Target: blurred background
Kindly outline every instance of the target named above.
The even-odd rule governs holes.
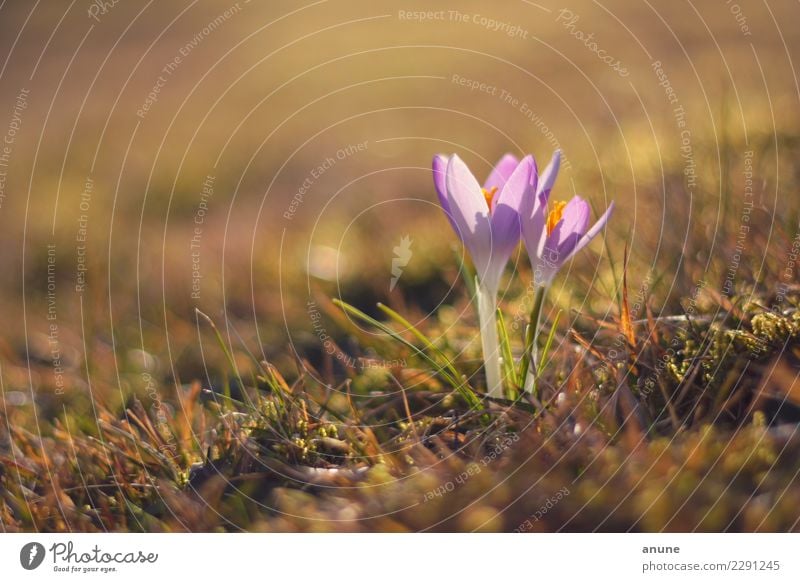
[[[468,311],[458,269],[464,253],[437,204],[429,168],[433,154],[458,152],[482,180],[500,155],[533,153],[542,167],[558,147],[566,158],[553,196],[584,195],[598,214],[614,199],[618,208],[606,234],[557,281],[553,303],[605,314],[615,306],[614,267],[629,249],[628,287],[651,297],[653,309],[675,309],[713,264],[731,265],[745,212],[754,228],[742,239],[737,282],[770,267],[767,249],[791,249],[791,240],[772,232],[776,220],[796,231],[800,92],[794,59],[800,46],[796,2],[588,2],[405,2],[322,0],[314,2],[81,0],[53,3],[6,1],[0,5],[0,223],[0,308],[3,387],[22,405],[36,387],[46,414],[57,414],[70,394],[69,406],[89,406],[88,395],[112,404],[131,391],[147,391],[150,374],[164,394],[193,379],[205,380],[223,355],[203,347],[210,331],[194,313],[198,308],[215,320],[245,368],[248,352],[291,370],[296,355],[313,358],[323,333],[337,337],[336,322],[315,323],[314,310],[336,295],[369,311],[378,300],[402,309],[415,322],[434,311],[457,318]],[[505,290],[509,303],[521,297],[530,272],[524,254],[514,257],[522,280]],[[406,264],[393,286],[393,258]]]

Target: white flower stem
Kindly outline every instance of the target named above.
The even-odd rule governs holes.
[[[490,397],[503,398],[503,386],[500,359],[500,352],[497,328],[496,305],[497,291],[479,282],[477,286],[478,304],[478,309],[484,365],[487,384],[487,392]]]
[[[529,351],[524,357],[528,358],[526,376],[524,380],[524,391],[535,395],[535,383],[539,365],[538,352],[538,344],[539,330],[543,304],[547,289],[546,285],[537,289],[535,296],[528,329],[526,341],[528,345]]]

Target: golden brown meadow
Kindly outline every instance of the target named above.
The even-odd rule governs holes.
[[[799,280],[800,129],[793,55],[797,54],[796,5],[780,2],[731,8],[731,3],[574,2],[566,15],[557,4],[459,2],[458,15],[423,17],[427,3],[399,7],[390,2],[220,2],[191,7],[124,1],[102,10],[12,3],[0,7],[0,134],[12,139],[0,153],[0,318],[0,522],[3,531],[796,531],[800,526]],[[546,332],[559,315],[537,399],[487,401],[475,411],[423,355],[452,363],[478,397],[485,392],[470,291],[459,273],[464,254],[437,205],[429,168],[434,153],[457,151],[475,168],[486,169],[505,152],[534,152],[543,163],[560,146],[567,160],[555,193],[561,199],[580,191],[600,210],[613,198],[618,208],[604,239],[576,258],[554,284],[544,317]],[[528,260],[520,250],[508,270],[500,304],[518,356],[531,301]],[[345,313],[331,300],[340,299],[376,318],[416,349]],[[379,301],[404,316],[437,345],[433,351],[376,306]],[[412,252],[392,289],[393,262],[405,236]]]

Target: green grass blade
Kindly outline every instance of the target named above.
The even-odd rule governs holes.
[[[437,362],[430,356],[396,332],[384,324],[364,313],[357,308],[341,300],[334,298],[333,303],[342,309],[347,313],[358,318],[367,323],[379,329],[397,341],[403,344],[430,364],[465,400],[469,405],[477,410],[481,410],[483,407],[480,400],[466,383],[455,377],[441,364]]]
[[[533,350],[538,340],[538,331],[542,308],[547,289],[543,287],[538,287],[535,293],[534,302],[531,313],[529,323],[525,331],[524,351],[521,359],[520,366],[518,385],[524,387],[526,380],[528,371],[531,366],[536,366],[536,362],[532,362],[533,358]],[[534,372],[538,370],[538,368],[534,368]]]
[[[404,327],[410,332],[430,350],[442,359],[447,370],[454,378],[458,378],[459,375],[452,362],[439,348],[420,331],[401,315],[382,303],[377,303],[378,308],[392,319]]]
[[[562,314],[563,310],[559,310],[555,317],[552,325],[549,334],[542,352],[538,370],[538,375],[541,375],[545,368],[547,363],[547,356],[550,350],[554,338],[558,323]]]
[[[468,293],[468,297],[472,298],[473,303],[476,299],[477,287],[475,283],[475,275],[459,253],[459,247],[454,246],[453,249],[454,255],[459,266],[459,274],[463,280]]]
[[[508,399],[515,400],[517,395],[517,390],[513,357],[510,340],[501,310],[497,308],[497,316],[500,340],[500,344],[503,361],[503,374],[505,381],[506,395]]]
[[[243,393],[245,384],[242,379],[232,354],[228,348],[219,330],[211,318],[196,307],[195,311],[197,315],[201,317],[209,324],[213,331],[219,344],[229,363]],[[224,394],[230,401],[231,397],[230,384],[226,376],[224,383]]]

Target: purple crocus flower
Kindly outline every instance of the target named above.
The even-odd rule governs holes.
[[[535,184],[535,193],[527,198],[521,209],[522,220],[522,236],[531,261],[537,290],[529,328],[526,334],[526,351],[522,368],[525,372],[524,387],[527,392],[535,393],[535,379],[538,367],[537,348],[541,308],[546,292],[560,268],[591,241],[605,226],[614,208],[613,202],[595,224],[589,229],[590,208],[587,202],[578,196],[574,196],[568,203],[560,201],[550,203],[549,199],[560,165],[560,152],[556,150],[551,161]]]
[[[481,338],[488,392],[490,396],[501,397],[503,393],[496,317],[497,295],[501,276],[511,255],[519,242],[523,222],[520,211],[526,200],[532,198],[537,180],[537,168],[531,155],[520,161],[510,154],[503,157],[494,168],[482,187],[463,161],[455,154],[448,158],[440,155],[433,158],[434,181],[441,205],[453,228],[469,251],[476,269],[478,314],[481,328]]]
[[[481,284],[496,293],[502,273],[520,238],[521,226],[520,208],[531,195],[536,182],[536,166],[532,156],[527,156],[520,162],[511,154],[505,155],[495,166],[482,187],[462,160],[455,154],[449,157],[435,155],[433,162],[434,182],[441,205],[455,231],[464,243],[472,258]]]
[[[549,196],[560,165],[560,151],[555,151],[551,162],[542,174],[536,189],[535,196],[530,197],[522,211],[523,215],[528,217],[522,224],[523,238],[533,266],[535,283],[543,287],[549,286],[559,269],[578,252],[588,245],[595,236],[604,228],[614,209],[614,202],[610,204],[607,210],[593,226],[589,229],[590,209],[588,203],[579,196],[574,196],[568,203],[560,201],[549,203]]]

